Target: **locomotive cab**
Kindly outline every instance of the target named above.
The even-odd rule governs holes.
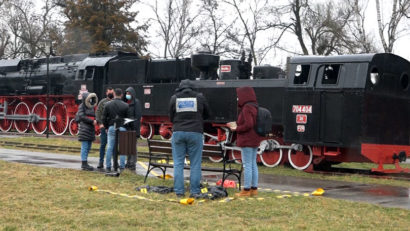
[[[297,57],[291,59],[284,108],[285,142],[300,143],[330,149],[329,155],[338,156],[344,147],[347,151],[342,161],[370,161],[376,163],[394,163],[393,154],[406,150],[409,156],[410,132],[410,99],[408,75],[410,68],[410,63],[402,58],[392,54],[365,54],[361,55],[350,55],[327,57]],[[375,152],[375,146],[384,151]]]

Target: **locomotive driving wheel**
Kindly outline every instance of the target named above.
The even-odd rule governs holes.
[[[0,120],[0,130],[3,132],[9,132],[13,126],[13,120],[7,119],[4,119]],[[13,115],[13,109],[11,108],[9,108],[7,112],[7,115]]]
[[[15,120],[14,122],[16,130],[20,133],[24,133],[28,131],[29,130],[30,122],[27,120]],[[24,102],[20,102],[16,107],[14,111],[14,114],[17,115],[28,115],[30,114],[30,110],[28,105]]]
[[[70,120],[69,127],[69,131],[72,136],[74,136],[78,135],[79,130],[78,128],[78,124],[75,120],[74,118]]]
[[[140,133],[140,137],[144,140],[150,139],[152,138],[154,133],[153,126],[149,123],[143,123],[141,124]]]
[[[55,104],[54,104],[50,112],[50,127],[54,134],[59,135],[63,135],[67,129],[68,127],[68,116],[67,112],[66,107],[63,103],[59,102]]]
[[[231,158],[232,159],[236,162],[234,163],[241,164],[242,162],[242,155],[241,151],[237,150],[230,150],[227,152],[230,152]]]
[[[283,155],[283,151],[280,147],[279,149],[275,149],[271,151],[264,151],[261,153],[259,152],[263,150],[259,150],[258,148],[258,153],[263,164],[267,167],[275,167],[281,163]],[[276,145],[279,145],[279,142],[273,139],[272,139],[269,141]],[[265,140],[263,141],[262,141],[260,146],[265,144],[263,143],[268,141]]]
[[[288,154],[288,158],[289,162],[293,168],[300,170],[303,170],[307,168],[312,163],[313,155],[311,147],[307,145],[303,145],[301,151],[297,150],[289,149]]]
[[[41,118],[46,118],[47,116],[47,108],[45,104],[41,102],[39,102],[35,104],[32,110],[32,114],[35,114]],[[36,134],[42,134],[46,131],[47,127],[47,121],[45,120],[40,120],[36,122],[34,122],[32,123],[32,127]]]
[[[223,157],[220,157],[219,155],[217,156],[209,156],[209,160],[211,160],[213,162],[217,163],[222,161],[223,159]],[[210,144],[215,145],[219,143],[215,140],[213,139],[209,139],[205,141],[205,144]]]

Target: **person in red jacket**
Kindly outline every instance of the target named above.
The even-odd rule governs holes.
[[[244,170],[244,189],[235,196],[257,196],[258,176],[258,170],[256,161],[257,149],[261,140],[260,136],[256,132],[254,128],[256,124],[257,112],[257,102],[255,93],[253,87],[241,87],[236,89],[238,100],[238,111],[239,113],[237,121],[228,123],[228,125],[232,131],[236,131],[237,135],[236,145],[242,149],[242,159]]]

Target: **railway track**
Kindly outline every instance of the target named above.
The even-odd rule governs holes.
[[[33,132],[34,133],[28,133],[10,132],[0,132],[0,136],[7,136],[24,137],[41,137],[45,138],[46,136],[46,134],[37,134]],[[67,135],[56,135],[51,132],[50,131],[49,137],[53,138],[68,139],[74,140],[77,139],[77,136]]]

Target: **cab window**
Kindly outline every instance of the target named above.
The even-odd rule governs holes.
[[[296,84],[301,84],[299,85],[305,84],[308,82],[310,69],[310,65],[296,65],[295,73],[294,75],[294,79],[293,83]]]
[[[321,83],[324,85],[333,85],[337,84],[339,76],[340,64],[328,64],[330,65],[325,65]]]

